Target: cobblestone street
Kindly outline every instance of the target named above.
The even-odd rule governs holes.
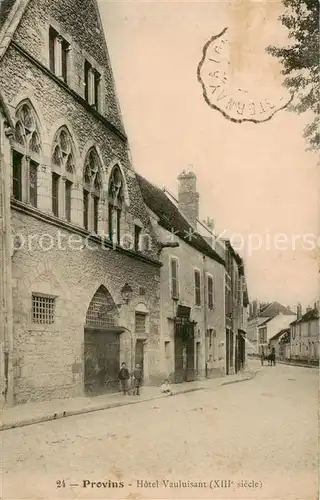
[[[255,499],[317,499],[317,370],[283,365],[272,367],[264,366],[254,379],[244,382],[143,403],[5,431],[1,433],[3,456],[3,499],[60,498],[147,498],[205,498],[228,499],[232,498]],[[202,487],[165,488],[163,480],[176,481],[202,482]],[[108,482],[109,480],[125,484],[112,489],[101,484],[91,487],[92,482]],[[137,481],[158,481],[160,487],[142,487]],[[211,480],[233,480],[229,487],[219,487]],[[250,481],[250,486],[242,487],[241,480]],[[57,481],[64,481],[65,487],[57,488]]]

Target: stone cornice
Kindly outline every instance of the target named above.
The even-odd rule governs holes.
[[[49,214],[40,211],[32,206],[11,198],[11,208],[19,212],[32,217],[43,222],[67,231],[73,234],[77,234],[99,245],[103,245],[101,248],[113,250],[129,257],[133,259],[145,262],[156,267],[161,267],[162,263],[159,261],[129,249],[125,249],[118,245],[114,249],[114,244],[107,240],[103,239],[98,235],[90,234],[90,232],[69,222],[59,219]]]

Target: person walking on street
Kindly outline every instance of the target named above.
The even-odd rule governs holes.
[[[139,391],[141,385],[142,379],[142,372],[141,368],[139,364],[137,364],[135,369],[133,373],[133,383],[134,381],[133,388],[134,386],[133,393],[134,395],[138,395],[140,394]]]
[[[119,378],[121,386],[122,391],[123,389],[123,395],[128,394],[128,381],[130,377],[129,371],[127,367],[126,366],[125,362],[122,362],[121,367],[118,378]]]
[[[261,364],[263,367],[265,357],[264,356],[264,351],[262,351],[261,354]]]
[[[274,367],[276,364],[276,358],[275,360],[276,356],[275,347],[272,347],[271,356],[271,365],[273,364]]]

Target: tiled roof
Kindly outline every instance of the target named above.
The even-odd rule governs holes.
[[[259,328],[261,326],[263,326],[273,319],[274,319],[275,316],[271,317],[269,317],[264,320],[263,321],[263,322],[259,324]]]
[[[1,29],[8,17],[12,8],[16,2],[18,0],[0,0],[0,31]]]
[[[284,314],[285,315],[295,315],[295,313],[288,308],[275,301],[270,304],[269,304],[262,309],[259,314],[260,317],[273,317],[280,313]]]
[[[275,340],[279,338],[286,333],[290,333],[290,329],[288,328],[286,328],[281,330],[268,340],[272,341],[270,340]]]
[[[305,313],[301,318],[296,321],[296,323],[308,322],[310,321],[319,319],[319,314],[318,310],[314,308],[314,309],[311,310]]]
[[[218,254],[206,241],[198,232],[196,232],[179,210],[177,206],[170,200],[163,190],[154,185],[141,176],[136,174],[137,179],[139,183],[144,201],[150,210],[156,214],[159,219],[159,225],[171,232],[186,243],[205,255],[224,265],[226,263]]]

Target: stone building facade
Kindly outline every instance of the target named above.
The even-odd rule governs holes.
[[[320,325],[319,302],[316,302],[313,308],[309,306],[304,314],[300,303],[297,308],[297,319],[290,323],[290,341],[289,358],[296,361],[311,362],[319,363],[319,355]]]
[[[8,173],[6,189],[11,193],[11,210],[6,215],[6,227],[1,230],[12,233],[11,273],[12,277],[12,307],[1,313],[12,317],[12,328],[1,334],[7,339],[2,344],[2,379],[5,383],[8,404],[80,395],[86,390],[117,377],[120,361],[125,360],[130,366],[138,360],[143,366],[146,384],[158,381],[160,369],[160,266],[157,243],[136,175],[131,166],[127,140],[121,117],[109,58],[97,4],[94,0],[12,0],[4,3],[0,26],[0,87],[6,109],[12,120],[10,140],[1,129],[2,162]]]
[[[246,362],[246,343],[247,327],[248,295],[243,260],[240,256],[234,249],[229,240],[225,240],[226,262],[225,293],[226,315],[226,335],[225,339],[226,373],[231,374],[235,373],[245,366]]]
[[[205,377],[221,376],[225,374],[225,316],[224,287],[225,273],[224,260],[197,231],[196,226],[199,200],[196,191],[196,179],[194,173],[182,173],[179,177],[179,199],[175,200],[165,192],[139,176],[140,185],[145,202],[149,209],[155,233],[162,248],[160,256],[162,266],[160,275],[162,372],[164,377],[168,377],[173,381],[178,382]],[[189,197],[185,194],[191,190]]]

